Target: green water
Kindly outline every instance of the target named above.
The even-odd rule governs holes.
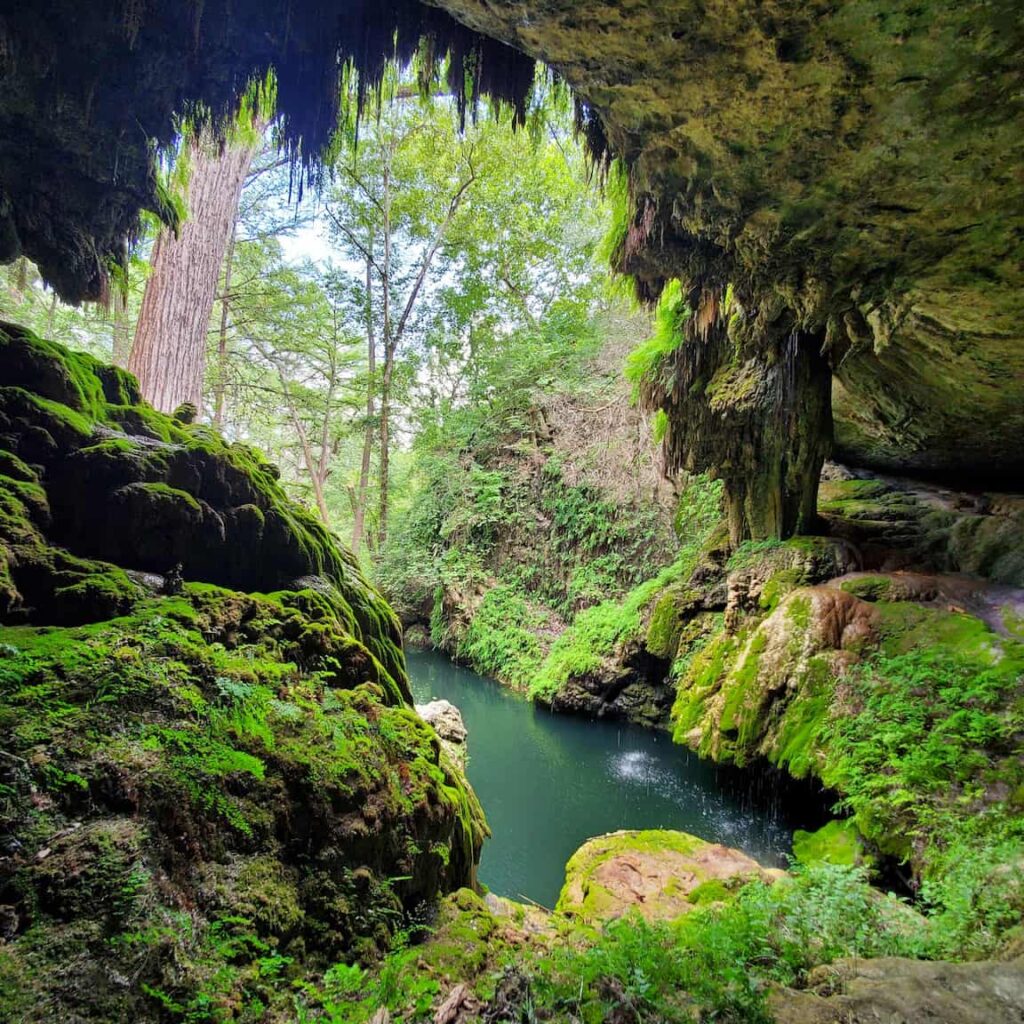
[[[807,792],[780,794],[773,781],[722,769],[671,743],[667,735],[628,725],[551,714],[434,652],[409,650],[407,657],[416,703],[443,697],[459,707],[468,730],[469,778],[482,802],[493,834],[484,845],[479,879],[496,893],[513,898],[524,896],[550,908],[556,902],[568,857],[589,837],[622,828],[674,828],[742,850],[767,865],[786,866],[794,827],[814,827],[822,821],[822,801]]]

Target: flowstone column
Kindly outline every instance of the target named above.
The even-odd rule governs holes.
[[[752,343],[733,340],[723,320],[698,333],[691,330],[659,374],[660,384],[645,389],[647,402],[663,409],[669,418],[664,447],[670,468],[710,473],[724,481],[730,538],[735,545],[749,539],[783,538],[815,529],[819,474],[832,446],[831,371],[817,334],[795,330],[773,333]]]

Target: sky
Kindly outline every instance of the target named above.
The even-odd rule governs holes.
[[[324,220],[318,216],[313,220],[303,225],[295,231],[284,235],[280,239],[285,259],[291,264],[299,264],[309,260],[323,267],[332,257],[332,249],[326,237]]]

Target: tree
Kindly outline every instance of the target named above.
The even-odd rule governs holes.
[[[325,208],[334,240],[346,258],[363,266],[363,314],[369,372],[366,385],[364,437],[358,482],[352,492],[353,519],[352,548],[357,553],[364,539],[372,452],[377,442],[379,499],[376,544],[385,542],[388,529],[391,448],[393,444],[393,406],[396,364],[408,335],[417,331],[425,298],[451,258],[446,250],[478,176],[475,162],[480,133],[474,129],[460,136],[451,110],[444,104],[396,100],[384,107],[378,120],[365,125],[359,144],[348,147],[337,165],[338,177]]]
[[[340,445],[352,434],[361,395],[362,340],[351,326],[356,310],[348,277],[333,267],[321,269],[312,265],[290,266],[284,262],[279,241],[272,238],[238,242],[233,271],[239,286],[232,302],[231,372],[217,386],[223,389],[227,426],[259,444],[281,463],[284,479],[311,499],[325,524],[332,522],[327,486]]]
[[[143,395],[157,408],[169,413],[185,401],[201,407],[208,331],[225,252],[232,234],[243,184],[273,107],[272,87],[268,83],[250,90],[225,141],[218,140],[208,126],[190,126],[181,152],[179,174],[185,185],[188,216],[177,236],[164,228],[157,237],[128,367],[138,378]]]
[[[63,304],[53,291],[46,288],[36,267],[24,257],[5,267],[0,273],[0,318],[25,325],[46,338],[60,342],[74,349],[84,349],[102,359],[126,366],[147,268],[146,261],[136,252],[130,256],[127,271],[112,276],[112,287],[106,303],[85,303],[76,307]]]
[[[252,161],[243,186],[237,213],[228,239],[218,299],[219,305],[216,328],[216,353],[207,369],[213,424],[221,430],[226,424],[226,404],[228,381],[231,368],[230,349],[233,305],[245,301],[245,290],[249,287],[262,288],[262,283],[257,276],[235,281],[236,245],[248,242],[265,242],[283,237],[312,220],[311,204],[294,204],[284,198],[290,191],[292,167],[288,155],[283,155],[273,139],[264,139],[264,145]]]

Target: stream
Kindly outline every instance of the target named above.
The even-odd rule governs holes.
[[[624,723],[555,715],[435,652],[409,649],[407,661],[416,703],[443,698],[459,707],[468,731],[468,776],[484,808],[492,833],[483,848],[478,879],[497,894],[515,899],[526,898],[552,909],[563,882],[565,862],[587,838],[619,829],[664,828],[679,830],[739,849],[768,866],[787,866],[794,828],[816,828],[828,818],[826,801],[808,786],[785,784],[780,774],[720,767],[671,742],[669,735]]]

